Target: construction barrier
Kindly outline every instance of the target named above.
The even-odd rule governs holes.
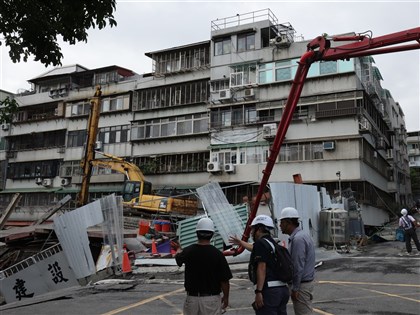
[[[148,221],[140,220],[139,223],[139,235],[141,235],[143,236],[149,232],[150,227],[150,223]]]

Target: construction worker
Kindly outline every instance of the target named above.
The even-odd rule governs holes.
[[[298,315],[309,314],[313,314],[312,302],[314,286],[313,282],[315,274],[315,250],[313,241],[310,235],[302,230],[299,226],[299,215],[297,210],[291,207],[287,207],[282,209],[280,217],[280,228],[283,234],[290,235],[288,248],[293,260],[294,272],[293,280],[290,286],[290,293],[292,300],[295,314]]]
[[[252,237],[255,241],[252,247],[249,268],[248,268],[250,279],[255,285],[255,299],[252,305],[257,315],[287,315],[287,305],[289,298],[289,290],[286,283],[279,280],[279,277],[276,271],[275,262],[270,245],[275,243],[269,232],[274,229],[273,219],[266,215],[257,215],[251,223],[251,233]]]
[[[410,215],[408,215],[408,213],[407,209],[402,209],[401,212],[401,217],[399,220],[399,226],[404,229],[404,234],[407,253],[410,255],[412,251],[411,238],[414,242],[418,251],[420,251],[420,245],[415,228],[419,226],[415,219]]]
[[[227,308],[229,301],[229,294],[230,286],[229,281],[232,277],[232,273],[224,255],[217,248],[210,244],[210,241],[213,236],[215,231],[213,221],[208,218],[201,218],[196,225],[196,231],[198,242],[187,247],[183,251],[179,248],[175,257],[178,267],[185,263],[185,278],[184,285],[187,294],[184,306],[184,315],[213,315],[222,314],[222,310]],[[224,294],[220,298],[220,292]]]

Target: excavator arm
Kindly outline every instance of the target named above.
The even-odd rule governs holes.
[[[145,178],[139,167],[136,165],[127,161],[122,158],[109,154],[97,151],[95,152],[98,153],[108,158],[109,159],[96,159],[91,161],[91,165],[93,166],[111,169],[126,175],[129,181],[133,181],[144,182]]]
[[[250,213],[244,232],[241,240],[248,241],[251,229],[250,224],[255,217],[263,194],[266,187],[280,150],[300,96],[311,64],[317,61],[333,61],[358,57],[420,49],[420,27],[411,29],[374,38],[365,35],[345,36],[336,36],[331,38],[319,36],[312,40],[307,46],[307,52],[303,54],[298,64],[297,70],[279,125],[277,132],[272,145],[265,169],[263,171],[263,176]],[[244,251],[244,247],[240,247],[231,249],[224,252],[225,256],[232,255],[237,255]],[[352,43],[331,47],[331,42],[341,42],[344,41]],[[417,43],[412,44],[398,45],[413,41]]]

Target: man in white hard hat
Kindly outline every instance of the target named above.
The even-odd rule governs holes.
[[[228,306],[229,300],[229,292],[230,286],[229,281],[232,277],[231,271],[224,255],[215,247],[209,243],[215,232],[213,220],[206,218],[201,218],[196,225],[196,231],[198,242],[187,247],[183,250],[179,249],[175,257],[178,267],[185,263],[185,280],[184,284],[187,294],[184,306],[183,314],[188,315],[213,315],[222,314],[222,310]],[[224,294],[220,298],[220,292]]]
[[[296,315],[313,314],[312,302],[314,286],[313,282],[315,274],[315,250],[313,241],[310,235],[302,230],[299,226],[299,215],[297,209],[290,207],[286,207],[281,211],[280,222],[280,228],[283,234],[290,235],[288,248],[293,260],[294,271],[294,275],[292,283],[290,287],[294,311]]]
[[[402,209],[401,212],[401,217],[399,220],[399,226],[404,230],[404,234],[407,253],[410,255],[412,251],[411,238],[414,242],[418,251],[420,251],[420,245],[415,228],[419,225],[418,224],[414,218],[410,215],[408,215],[408,213],[407,209]]]
[[[278,273],[275,264],[276,263],[272,253],[272,247],[275,243],[270,233],[274,228],[273,220],[268,215],[257,215],[251,223],[251,233],[252,237],[255,241],[252,247],[249,268],[249,273],[250,279],[255,285],[255,300],[252,305],[257,315],[263,315],[287,315],[287,305],[289,298],[289,290],[286,283],[279,280]]]

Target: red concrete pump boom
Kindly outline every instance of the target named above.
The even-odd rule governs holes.
[[[404,51],[409,50],[420,49],[420,27],[411,29],[374,38],[365,35],[347,36],[335,36],[331,38],[319,36],[312,40],[307,46],[307,52],[303,54],[298,64],[297,70],[279,125],[274,141],[270,149],[270,152],[260,185],[242,237],[242,241],[248,241],[251,229],[250,224],[255,217],[262,197],[281,147],[303,88],[307,74],[312,63],[319,61],[334,61],[343,59]],[[224,252],[225,256],[232,255],[237,255],[243,252],[244,247],[240,247],[231,249]],[[331,47],[331,42],[339,42],[341,41],[353,41],[352,43]],[[409,42],[414,41],[418,43],[404,45],[396,45],[403,43]]]

